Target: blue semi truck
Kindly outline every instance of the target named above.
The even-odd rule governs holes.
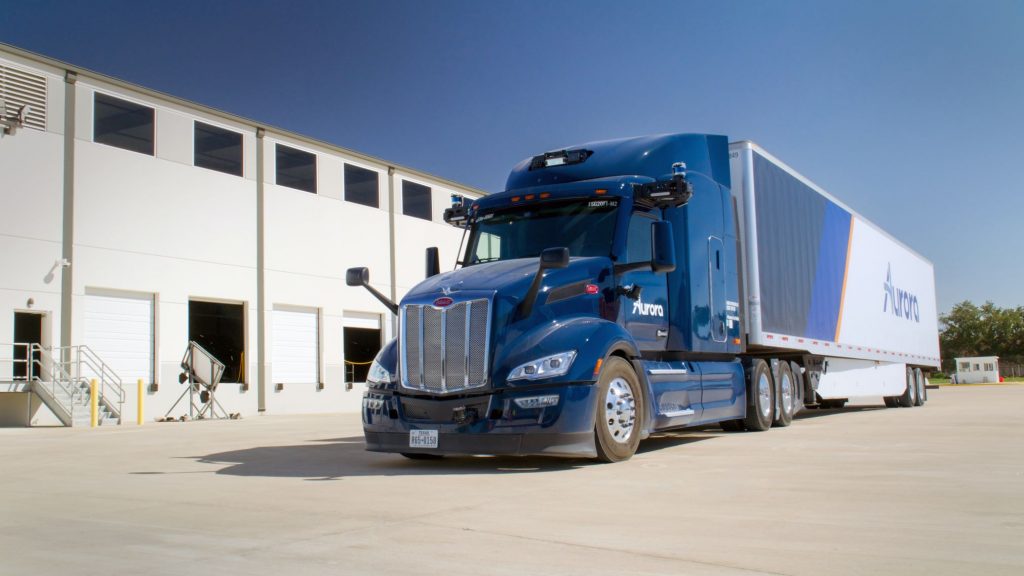
[[[890,406],[920,406],[926,399],[925,374],[939,365],[934,273],[930,263],[752,142],[729,143],[724,135],[674,134],[587,143],[540,154],[515,165],[504,191],[445,210],[445,221],[466,231],[455,270],[439,274],[436,249],[427,249],[427,278],[394,304],[370,286],[367,268],[349,269],[346,283],[367,288],[398,317],[398,337],[382,348],[370,368],[362,412],[367,449],[425,459],[451,454],[532,454],[589,457],[611,462],[630,458],[643,438],[660,431],[719,423],[723,429],[761,431],[788,425],[802,407],[840,407],[851,397],[875,396]]]

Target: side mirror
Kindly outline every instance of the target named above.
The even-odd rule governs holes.
[[[425,274],[426,278],[429,278],[440,273],[439,252],[438,247],[428,247],[426,249]]]
[[[369,284],[369,270],[365,267],[359,267],[357,268],[348,268],[346,275],[346,284],[349,286],[364,286]]]
[[[652,223],[652,249],[651,270],[658,273],[675,271],[676,265],[674,247],[674,240],[671,222],[665,221],[657,221]]]
[[[369,283],[369,270],[365,267],[359,267],[355,268],[349,268],[346,273],[346,284],[349,286],[362,286],[390,310],[393,314],[397,315],[398,309],[398,305],[393,302],[374,288]]]
[[[542,270],[547,269],[559,269],[569,266],[570,256],[568,248],[564,247],[557,248],[549,248],[542,251],[540,255],[540,267]]]

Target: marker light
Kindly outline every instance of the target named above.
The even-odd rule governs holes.
[[[529,409],[549,407],[557,405],[559,402],[559,395],[556,394],[552,395],[536,396],[520,398],[515,398],[514,401],[517,406],[524,409]]]
[[[531,380],[535,380],[564,375],[569,369],[576,355],[576,351],[569,351],[537,359],[514,368],[506,379],[510,381],[522,379]]]

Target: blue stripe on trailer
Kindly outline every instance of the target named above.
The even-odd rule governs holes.
[[[806,337],[831,341],[836,337],[836,330],[839,319],[850,237],[851,213],[828,201],[825,210],[810,308],[805,333]]]

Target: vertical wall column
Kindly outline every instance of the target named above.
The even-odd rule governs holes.
[[[258,412],[262,413],[266,411],[267,357],[266,344],[265,252],[265,213],[264,158],[265,129],[257,128],[256,135],[257,141],[256,160],[257,202],[257,248],[257,372]]]
[[[390,297],[391,301],[397,303],[397,285],[396,232],[395,228],[396,224],[395,195],[395,175],[396,169],[392,166],[388,166],[388,186],[389,202],[388,209],[389,215],[390,279]],[[392,313],[391,318],[391,331],[392,337],[397,337],[398,333],[398,316]]]
[[[75,155],[76,82],[78,77],[74,72],[66,71],[65,80],[63,159],[62,237],[62,257],[65,262],[73,263],[74,235],[74,203]],[[60,345],[63,349],[72,345],[73,268],[69,265],[61,265]],[[66,362],[70,358],[61,358]],[[67,349],[63,354],[70,354]]]

